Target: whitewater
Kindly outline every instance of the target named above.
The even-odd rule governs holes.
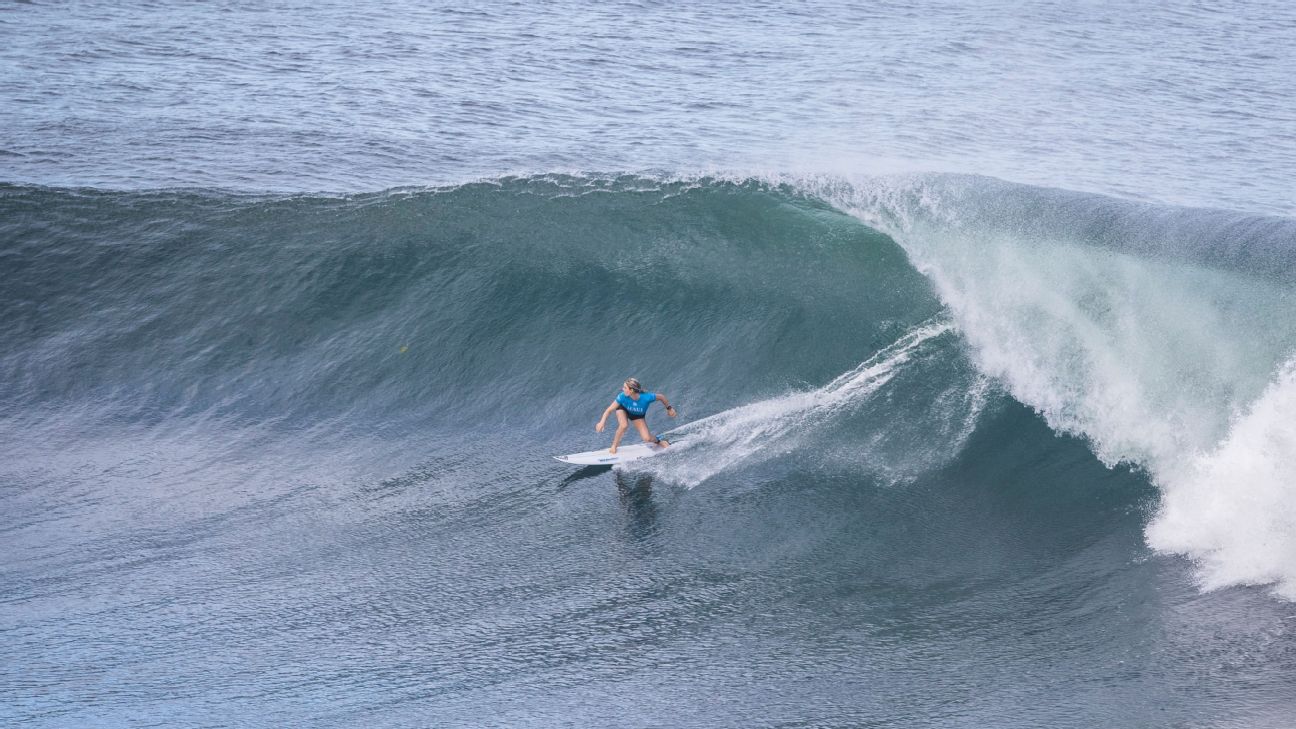
[[[898,203],[877,204],[877,199],[895,199],[891,189],[871,196],[872,209],[843,205],[895,235],[953,312],[975,353],[981,371],[1005,384],[1014,397],[1040,411],[1053,428],[1086,436],[1104,463],[1129,462],[1148,469],[1164,492],[1161,510],[1148,529],[1151,546],[1186,553],[1202,563],[1204,585],[1276,584],[1278,595],[1296,597],[1296,502],[1291,497],[1296,475],[1291,426],[1283,414],[1291,403],[1291,369],[1296,363],[1296,318],[1291,317],[1296,254],[1296,225],[1286,220],[1213,212],[1175,211],[1082,198],[1044,217],[1013,199],[1024,191],[976,180],[935,181],[936,190],[903,190]]]
[[[0,721],[7,726],[1094,726],[1289,727],[1296,704],[1296,163],[1296,14],[1279,2],[1103,7],[1049,3],[732,4],[683,8],[638,3],[514,5],[32,4],[0,8],[0,600]],[[613,470],[557,465],[550,456],[604,446],[592,424],[627,375],[669,395],[681,418],[650,414],[650,427],[679,439],[667,454]]]

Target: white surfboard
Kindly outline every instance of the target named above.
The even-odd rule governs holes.
[[[581,453],[553,457],[558,460],[567,463],[579,465],[606,465],[610,466],[629,462],[656,455],[665,452],[669,448],[647,443],[639,443],[619,447],[616,454],[610,453],[608,448]]]

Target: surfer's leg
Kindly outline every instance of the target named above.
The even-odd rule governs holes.
[[[653,437],[648,428],[644,419],[638,419],[633,421],[641,437],[645,442],[658,444],[664,447],[670,444],[669,442]]]
[[[618,409],[615,413],[618,423],[614,436],[611,448],[610,453],[615,454],[620,442],[628,427],[628,423],[625,411]]]

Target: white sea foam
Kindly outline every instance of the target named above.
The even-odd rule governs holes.
[[[1244,415],[1236,419],[1229,433],[1218,448],[1191,458],[1187,467],[1162,479],[1164,493],[1160,513],[1147,529],[1148,544],[1160,550],[1193,555],[1199,563],[1201,581],[1207,589],[1237,584],[1274,584],[1277,594],[1296,601],[1296,359],[1288,362],[1276,380]]]
[[[1296,600],[1296,383],[1291,356],[1296,347],[1291,283],[1255,270],[1237,271],[1202,264],[1164,244],[1152,255],[1137,241],[1088,240],[1086,231],[1105,222],[1077,216],[1069,232],[1056,226],[1036,226],[1032,220],[998,220],[998,200],[975,192],[976,180],[913,179],[827,189],[830,200],[898,240],[947,305],[980,370],[1003,384],[1016,399],[1036,409],[1055,429],[1084,436],[1104,463],[1130,462],[1146,469],[1162,492],[1161,508],[1146,531],[1149,544],[1157,550],[1185,555],[1197,562],[1204,587],[1267,584],[1284,597]]]

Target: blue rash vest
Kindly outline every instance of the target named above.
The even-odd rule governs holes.
[[[616,402],[626,411],[628,416],[632,419],[639,419],[644,417],[650,404],[657,399],[657,395],[653,393],[641,392],[637,400],[632,398],[621,392],[616,396]]]

